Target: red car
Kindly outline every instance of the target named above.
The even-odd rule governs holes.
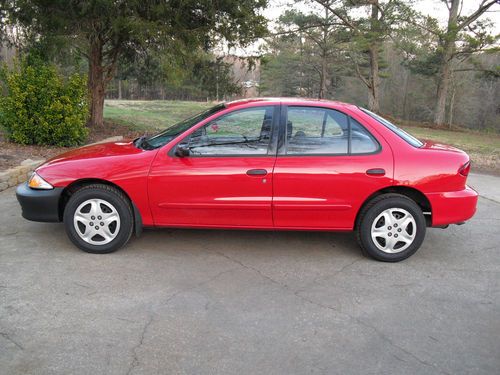
[[[445,227],[450,224],[460,224],[474,216],[478,194],[465,184],[471,163],[467,154],[453,147],[418,140],[383,118],[358,106],[336,102],[298,99],[252,99],[221,104],[173,126],[154,136],[131,141],[92,145],[73,150],[54,158],[37,168],[28,182],[16,188],[25,219],[49,222],[64,222],[68,236],[75,245],[88,252],[109,253],[125,245],[133,233],[139,234],[143,227],[169,227],[339,231],[355,231],[364,254],[383,261],[399,261],[412,255],[422,245],[427,227]]]

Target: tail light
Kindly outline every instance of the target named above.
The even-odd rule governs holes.
[[[463,176],[467,177],[470,171],[471,164],[470,161],[467,161],[457,172]]]

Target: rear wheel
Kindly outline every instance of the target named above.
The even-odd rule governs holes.
[[[424,239],[426,230],[426,222],[421,209],[414,201],[405,196],[397,194],[386,194],[375,198],[364,207],[360,213],[357,228],[357,237],[364,254],[378,260],[390,262],[396,262],[407,258],[416,252],[421,245]]]
[[[94,184],[83,187],[73,194],[65,207],[64,216],[64,221],[67,234],[71,241],[82,250],[92,253],[107,253],[115,251],[127,243],[133,231],[133,216],[129,201],[122,192],[115,188],[104,184]]]

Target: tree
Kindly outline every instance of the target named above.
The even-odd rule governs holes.
[[[201,46],[207,48],[217,42],[224,41],[230,44],[247,44],[266,32],[266,19],[257,12],[267,5],[267,0],[241,0],[237,2],[227,1],[214,3],[210,0],[164,1],[141,0],[10,0],[10,16],[23,27],[39,37],[63,36],[88,60],[88,86],[91,98],[90,107],[90,125],[103,126],[103,109],[106,87],[115,75],[118,61],[121,56],[134,53],[147,48],[167,48],[172,51],[193,50]]]
[[[309,53],[312,58],[312,63],[311,67],[317,72],[319,79],[319,88],[317,96],[320,100],[326,97],[330,70],[329,66],[342,54],[342,49],[341,44],[347,42],[347,34],[337,27],[341,25],[327,7],[323,7],[318,12],[312,11],[308,14],[293,10],[286,11],[279,19],[281,27],[279,34],[292,34],[299,35],[301,39],[304,38],[310,44],[314,46]],[[330,0],[325,3],[329,5],[333,4],[334,0]],[[300,40],[301,47],[304,48],[302,40]]]
[[[445,4],[448,10],[448,20],[446,28],[442,30],[437,29],[436,32],[439,38],[437,51],[438,59],[437,84],[436,103],[434,117],[434,122],[439,125],[445,124],[446,118],[446,107],[452,72],[452,61],[456,58],[463,58],[477,52],[482,51],[493,44],[496,38],[488,34],[485,29],[486,25],[478,20],[484,13],[496,3],[500,2],[497,0],[481,0],[477,9],[471,14],[463,17],[460,13],[463,0],[441,0]],[[457,48],[457,42],[461,42],[461,46]]]
[[[274,36],[267,41],[266,52],[261,59],[261,82],[258,90],[264,95],[277,96],[304,96],[311,97],[318,94],[317,83],[314,77],[317,77],[317,72],[311,68],[310,59],[310,54],[302,34],[300,32]]]
[[[381,64],[380,51],[384,42],[394,33],[395,29],[401,25],[403,20],[406,19],[409,8],[404,0],[313,0],[332,13],[352,34],[352,60],[357,76],[361,80],[368,90],[368,105],[369,109],[376,112],[380,111],[380,92]],[[359,11],[368,10],[369,15],[365,17],[360,17],[356,15],[364,13]]]

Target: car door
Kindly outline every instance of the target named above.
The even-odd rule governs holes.
[[[272,227],[272,201],[273,169],[276,157],[276,139],[274,129],[278,124],[279,106],[265,105],[246,108],[237,107],[232,111],[224,113],[200,127],[195,126],[190,134],[181,140],[170,150],[160,150],[152,165],[148,182],[149,199],[153,217],[156,225],[167,226],[218,227]]]
[[[328,229],[347,230],[352,229],[358,210],[367,197],[381,188],[391,185],[393,174],[393,164],[392,151],[382,138],[378,139],[354,118],[342,112],[329,108],[305,106],[282,106],[282,112],[282,137],[274,171],[274,187],[273,210],[275,226],[279,228]]]

